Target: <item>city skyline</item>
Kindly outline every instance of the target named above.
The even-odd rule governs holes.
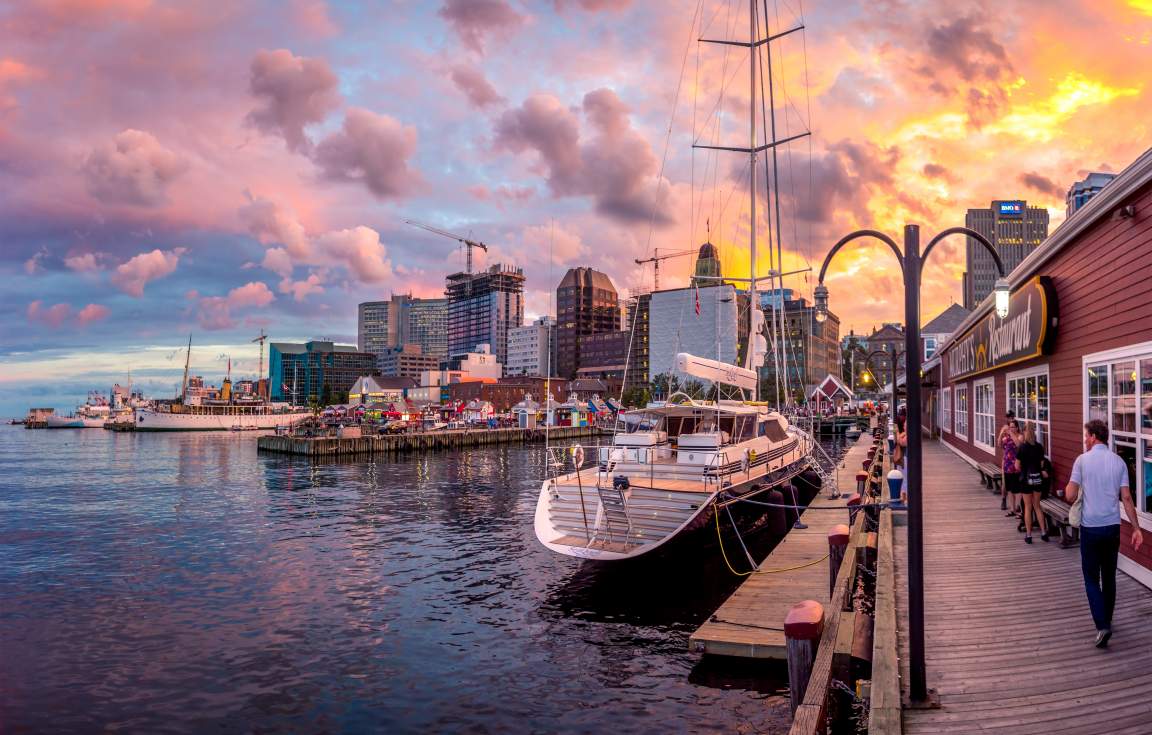
[[[525,268],[525,318],[551,313],[549,296],[568,267],[591,266],[608,274],[621,291],[651,286],[652,273],[631,263],[656,248],[688,249],[710,239],[732,276],[746,263],[747,211],[735,203],[720,219],[692,203],[692,131],[682,125],[664,141],[681,67],[688,69],[676,121],[705,113],[722,85],[723,55],[684,43],[703,27],[723,35],[727,5],[706,2],[695,25],[696,3],[560,2],[541,6],[492,0],[479,15],[452,1],[386,8],[307,1],[173,8],[123,1],[24,4],[4,11],[0,31],[0,175],[7,185],[0,236],[5,281],[0,413],[19,416],[30,404],[66,407],[72,398],[132,377],[157,394],[177,380],[187,334],[194,332],[194,369],[214,383],[230,354],[235,375],[255,374],[257,347],[248,341],[263,327],[277,342],[356,341],[356,304],[398,293],[442,298],[445,274],[463,270],[463,257],[451,242],[404,225],[409,215],[478,238],[493,248],[478,255],[477,269],[503,262]],[[1047,208],[1054,230],[1064,218],[1065,191],[1088,171],[1119,171],[1144,149],[1147,90],[1141,76],[1152,27],[1147,3],[1062,2],[1042,16],[1025,12],[1022,0],[955,10],[945,3],[814,2],[805,8],[807,70],[799,43],[781,48],[779,80],[792,95],[781,119],[794,128],[811,121],[812,143],[795,146],[788,163],[800,172],[784,182],[785,265],[816,266],[835,238],[860,225],[895,233],[906,220],[929,232],[962,223],[966,209],[1019,198]],[[843,330],[896,320],[902,305],[863,292],[895,293],[897,275],[889,256],[876,248],[855,248],[828,281]],[[926,271],[924,314],[936,314],[959,297],[964,241],[956,237]],[[741,187],[738,161],[721,157],[715,169],[721,196]],[[664,262],[662,289],[686,286],[692,261]],[[746,88],[734,84],[727,104],[738,110]],[[786,284],[810,299],[812,279]],[[734,114],[723,132],[740,128]]]

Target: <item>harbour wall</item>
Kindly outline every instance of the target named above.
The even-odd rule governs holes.
[[[453,430],[348,438],[326,437],[306,437],[282,435],[264,435],[257,438],[259,451],[316,457],[343,455],[362,455],[483,446],[510,443],[544,442],[544,429],[501,428],[495,429]],[[612,432],[596,427],[553,427],[547,433],[551,440],[607,435]]]

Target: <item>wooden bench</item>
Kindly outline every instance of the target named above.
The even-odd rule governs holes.
[[[977,469],[981,477],[981,482],[995,493],[1000,493],[1002,481],[1003,476],[1001,468],[995,464],[986,462],[977,465]]]
[[[1061,540],[1061,548],[1068,548],[1078,544],[1078,528],[1069,525],[1069,515],[1070,505],[1058,497],[1049,497],[1040,500],[1040,509],[1048,518],[1050,523],[1054,524],[1059,529]]]

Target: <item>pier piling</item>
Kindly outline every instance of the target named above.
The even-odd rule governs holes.
[[[786,616],[784,623],[784,632],[786,641],[791,710],[794,714],[803,701],[808,682],[812,672],[818,646],[824,631],[824,606],[813,600],[806,600],[792,606]]]

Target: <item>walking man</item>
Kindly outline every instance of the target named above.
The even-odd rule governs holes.
[[[1065,493],[1066,500],[1073,503],[1079,494],[1083,493],[1080,533],[1081,560],[1086,592],[1091,612],[1097,631],[1095,647],[1105,648],[1111,636],[1112,617],[1115,605],[1117,564],[1120,542],[1120,502],[1124,507],[1128,518],[1132,523],[1131,544],[1138,549],[1142,544],[1143,538],[1130,492],[1128,469],[1124,461],[1108,448],[1108,427],[1103,421],[1093,420],[1085,424],[1084,443],[1086,451],[1076,459]]]

